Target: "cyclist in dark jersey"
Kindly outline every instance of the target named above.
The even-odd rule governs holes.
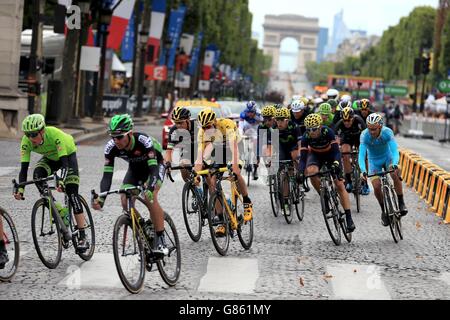
[[[151,219],[154,224],[157,237],[157,241],[154,242],[154,253],[160,256],[169,254],[164,235],[164,213],[158,201],[158,194],[164,178],[165,168],[163,163],[162,148],[159,142],[153,138],[144,134],[133,132],[133,123],[131,117],[127,114],[115,115],[111,120],[109,125],[108,132],[112,139],[106,145],[104,154],[105,158],[104,171],[100,186],[100,192],[109,191],[112,183],[114,168],[115,158],[120,158],[128,162],[129,166],[121,188],[133,187],[145,183],[146,190],[145,197],[146,204],[150,211]],[[93,204],[93,209],[100,210],[103,206],[106,198],[97,198]],[[123,208],[127,208],[127,202],[124,194],[121,198]]]
[[[347,107],[342,110],[341,115],[341,120],[338,121],[335,126],[335,130],[336,134],[340,137],[340,144],[342,153],[347,153],[351,152],[353,146],[359,149],[360,140],[360,136],[362,132],[366,129],[366,124],[362,118],[355,114],[354,110],[350,107]],[[347,154],[343,156],[343,161],[346,185],[347,192],[351,192],[353,188],[351,178],[352,167],[351,164],[351,156]]]
[[[261,111],[263,118],[263,123],[259,125],[258,129],[257,144],[257,167],[260,163],[260,156],[267,157],[272,157],[272,131],[274,127],[274,118],[276,110],[275,106],[271,105],[269,106],[265,106]],[[270,167],[270,160],[267,160],[266,165]]]
[[[292,102],[291,107],[291,122],[300,128],[300,132],[302,136],[304,134],[306,130],[304,125],[304,121],[305,119],[310,113],[311,112],[309,108],[305,103],[300,100],[297,100]]]
[[[322,117],[318,114],[311,114],[305,120],[305,124],[307,131],[301,139],[299,173],[300,171],[300,182],[303,182],[305,174],[309,176],[318,173],[321,167],[326,164],[332,167],[335,173],[335,178],[334,183],[340,199],[342,206],[345,210],[348,232],[352,232],[356,229],[352,219],[351,213],[349,196],[342,181],[341,156],[334,132],[329,128],[322,125]],[[320,178],[316,176],[311,178],[311,181],[318,194],[320,190]],[[325,209],[329,212],[329,207]]]
[[[77,250],[83,252],[89,249],[90,244],[86,239],[84,230],[87,226],[83,212],[83,208],[78,194],[79,186],[79,173],[76,153],[77,149],[73,137],[59,129],[51,126],[46,126],[44,116],[40,114],[32,114],[23,119],[22,128],[25,134],[22,139],[21,144],[21,169],[19,175],[19,183],[27,181],[27,174],[32,151],[43,156],[37,163],[33,173],[33,179],[39,179],[47,177],[61,169],[58,191],[62,193],[65,189],[74,212],[77,226],[80,231]],[[14,195],[17,200],[23,199],[24,188],[20,188]],[[39,183],[35,185],[42,194],[48,183]],[[56,203],[59,210],[60,204]]]
[[[165,164],[167,168],[170,168],[172,164],[172,159],[174,148],[180,148],[180,165],[194,165],[195,159],[195,130],[196,126],[195,121],[190,119],[191,115],[190,111],[184,107],[178,107],[173,110],[172,119],[176,124],[169,129],[167,150],[165,156]],[[184,182],[188,179],[190,174],[188,170],[183,169],[181,172]]]
[[[361,99],[359,102],[357,114],[358,115],[366,122],[367,117],[374,112],[372,110],[372,105],[368,99]]]

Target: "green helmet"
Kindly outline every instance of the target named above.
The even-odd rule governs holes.
[[[122,114],[120,115],[115,115],[115,116],[111,118],[108,128],[108,133],[111,134],[119,134],[125,132],[127,132],[133,129],[133,122],[129,114]]]
[[[352,105],[353,110],[358,110],[359,108],[360,101],[358,100],[357,100],[353,102]]]
[[[319,113],[322,114],[331,114],[332,112],[332,108],[330,104],[328,103],[322,103],[321,105],[320,103],[319,109]]]
[[[29,115],[23,120],[22,125],[22,131],[27,133],[28,132],[36,132],[42,130],[45,126],[45,119],[43,115],[41,114],[32,114],[30,115]]]
[[[333,108],[334,107],[337,107],[338,103],[335,99],[330,99],[326,102]]]

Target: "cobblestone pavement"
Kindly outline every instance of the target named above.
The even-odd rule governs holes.
[[[175,184],[165,180],[160,198],[162,206],[174,219],[180,237],[182,254],[182,268],[179,281],[175,287],[167,287],[156,272],[147,273],[144,291],[138,295],[130,295],[122,286],[117,275],[112,256],[112,230],[115,220],[121,213],[118,198],[110,196],[103,212],[93,212],[96,228],[96,252],[90,262],[82,262],[71,249],[64,251],[62,261],[56,269],[50,271],[40,261],[34,248],[30,230],[30,216],[31,208],[38,195],[34,187],[27,187],[25,201],[15,201],[11,195],[11,179],[17,177],[19,169],[19,157],[18,142],[0,141],[0,205],[9,211],[15,221],[21,241],[21,258],[19,270],[11,283],[0,283],[3,299],[263,299],[450,299],[450,274],[448,268],[450,249],[450,227],[441,223],[412,190],[406,189],[405,198],[410,214],[403,220],[404,240],[395,245],[388,228],[382,227],[380,223],[380,214],[373,193],[362,199],[362,213],[353,213],[356,228],[351,244],[343,242],[341,246],[335,246],[328,235],[320,209],[319,197],[311,191],[307,196],[305,218],[301,223],[295,217],[292,225],[287,225],[283,217],[276,218],[272,215],[268,193],[262,177],[250,186],[250,195],[254,205],[255,236],[252,248],[247,251],[243,250],[237,239],[233,240],[227,257],[220,257],[212,245],[208,229],[204,226],[202,238],[198,243],[193,243],[187,234],[181,212],[181,179],[177,175]],[[81,179],[81,194],[88,198],[92,188],[98,189],[102,172],[105,137],[79,147],[78,156]],[[127,164],[118,159],[113,187],[119,185]],[[152,127],[148,132],[160,138],[160,128]]]

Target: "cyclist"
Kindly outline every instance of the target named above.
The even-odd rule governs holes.
[[[327,90],[326,94],[328,98],[328,100],[332,99],[337,101],[339,97],[339,91],[333,88],[331,88]]]
[[[359,148],[361,132],[366,129],[366,124],[362,118],[355,114],[354,110],[350,107],[346,107],[341,111],[342,119],[337,122],[335,126],[335,133],[340,136],[340,140],[341,152],[346,153],[351,152],[353,146]],[[351,159],[350,155],[347,154],[342,156],[344,168],[346,187],[347,192],[351,192],[353,188],[352,183],[351,176],[352,170]]]
[[[350,107],[351,109],[352,103],[349,101],[341,101],[337,106],[334,114],[333,125],[335,127],[337,123],[341,118],[342,114],[342,110],[347,107]]]
[[[324,125],[333,129],[333,123],[334,115],[332,112],[332,108],[330,104],[328,103],[323,103],[321,104],[320,104],[318,112],[322,118],[323,123]]]
[[[277,109],[273,106],[265,106],[261,111],[263,118],[263,123],[259,125],[258,129],[257,148],[257,164],[259,167],[260,159],[261,155],[265,157],[269,157],[272,156],[272,147],[271,134],[274,127],[274,117]],[[270,167],[270,161],[265,163]]]
[[[343,209],[344,207],[347,223],[347,232],[354,232],[355,226],[351,214],[349,195],[346,191],[342,181],[341,156],[334,132],[328,127],[322,125],[322,117],[318,114],[311,114],[305,120],[307,131],[301,139],[299,173],[300,183],[303,182],[305,175],[313,175],[319,172],[320,168],[326,164],[330,166],[334,172],[334,181]],[[311,178],[311,182],[318,193],[320,192],[320,178],[316,176]],[[330,209],[327,206],[325,209],[328,213]]]
[[[292,160],[295,167],[297,162],[298,156],[298,142],[301,137],[301,131],[300,127],[295,125],[290,119],[290,111],[286,108],[282,108],[275,111],[275,116],[279,137],[279,148],[278,152],[280,161]],[[283,195],[284,198],[288,197],[289,190],[288,186],[284,186]],[[290,212],[287,209],[286,212]]]
[[[249,101],[246,105],[246,109],[240,114],[239,127],[239,132],[241,136],[246,136],[250,137],[253,148],[253,153],[257,148],[257,130],[259,125],[262,121],[262,117],[258,109],[258,107],[255,101]],[[253,179],[256,180],[257,178],[257,172],[258,166],[254,161],[253,164]]]
[[[36,164],[33,175],[33,180],[45,178],[61,169],[60,178],[57,188],[59,192],[66,191],[71,205],[74,211],[76,223],[80,233],[80,235],[77,247],[80,252],[84,252],[89,249],[90,243],[86,240],[85,229],[87,226],[83,212],[83,208],[78,194],[79,186],[79,175],[77,158],[76,153],[77,149],[74,140],[72,136],[55,127],[50,126],[46,126],[44,116],[40,114],[30,114],[22,121],[22,129],[24,135],[21,141],[21,169],[19,175],[19,183],[27,181],[27,173],[30,162],[31,152],[35,152],[44,156]],[[23,200],[24,188],[20,187],[14,194],[15,200]],[[48,183],[37,183],[36,185],[40,193],[44,193]]]
[[[304,120],[307,116],[310,113],[309,108],[303,101],[299,100],[295,101],[291,104],[290,116],[291,122],[300,128],[300,132],[302,136],[306,130],[304,124]]]
[[[329,99],[326,103],[327,103],[331,106],[332,110],[332,114],[334,115],[336,113],[338,104],[337,100],[333,99]]]
[[[4,236],[3,221],[2,217],[0,215],[0,269],[4,269],[5,266],[9,259],[6,247],[6,240]]]
[[[145,202],[150,211],[151,218],[155,228],[156,234],[156,239],[153,250],[157,257],[169,254],[165,240],[164,231],[164,213],[158,201],[158,193],[163,182],[165,169],[163,163],[162,148],[159,142],[152,137],[141,133],[133,132],[133,122],[131,118],[128,114],[121,114],[112,117],[108,126],[108,133],[112,139],[106,144],[104,153],[105,161],[103,175],[100,185],[100,192],[110,191],[114,170],[115,158],[121,158],[129,163],[128,170],[123,181],[122,188],[133,187],[145,182]],[[92,207],[96,210],[100,210],[104,205],[106,197],[100,197],[95,199]],[[126,210],[127,204],[125,195],[121,195],[121,201],[123,209]]]
[[[195,160],[194,155],[195,152],[194,147],[195,120],[190,120],[191,113],[186,107],[176,107],[172,114],[172,119],[176,124],[169,129],[167,150],[164,158],[166,169],[171,167],[174,148],[181,148],[180,161],[180,165],[193,165]],[[181,173],[184,182],[188,179],[190,174],[188,170],[182,168]]]
[[[216,118],[215,112],[210,108],[205,108],[198,114],[197,119],[201,127],[198,133],[197,139],[198,145],[198,153],[194,169],[196,172],[203,169],[203,162],[214,157],[216,164],[225,164],[231,161],[232,169],[237,178],[237,183],[239,190],[243,197],[244,213],[244,221],[251,221],[253,213],[253,206],[249,196],[246,184],[241,174],[240,168],[239,157],[241,146],[239,142],[241,140],[238,129],[234,121],[223,118]],[[221,224],[214,230],[217,236],[225,236],[225,225]],[[215,187],[215,179],[206,178],[211,192],[213,192]],[[223,214],[219,213],[215,218],[218,223],[223,222]],[[200,182],[200,177],[197,177],[196,182],[198,185]],[[222,150],[223,157],[218,156]]]
[[[400,212],[403,217],[408,213],[408,211],[404,202],[402,184],[400,178],[398,165],[399,159],[399,153],[397,144],[392,130],[383,125],[383,119],[381,115],[377,113],[373,113],[367,117],[367,129],[362,132],[360,139],[359,165],[364,179],[367,180],[367,174],[371,175],[380,172],[383,168],[396,170],[391,175],[394,182],[395,190],[397,194]],[[383,202],[381,187],[381,183],[378,176],[371,179],[375,195],[379,203],[382,212],[381,219],[384,226],[389,226],[389,220],[386,214]],[[366,153],[368,156],[368,169],[365,163]]]

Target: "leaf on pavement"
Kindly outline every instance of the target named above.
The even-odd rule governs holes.
[[[416,259],[423,259],[423,256],[418,255],[417,254]]]
[[[415,225],[417,230],[421,228],[423,226],[420,224],[421,223],[417,221]]]
[[[299,280],[301,286],[304,287],[304,281],[302,277],[300,277]]]
[[[322,277],[328,284],[328,279],[334,278],[333,277],[333,276],[327,273],[324,273],[326,274]]]
[[[305,256],[301,256],[297,258],[299,264],[300,263],[301,263],[309,259],[310,258]]]

